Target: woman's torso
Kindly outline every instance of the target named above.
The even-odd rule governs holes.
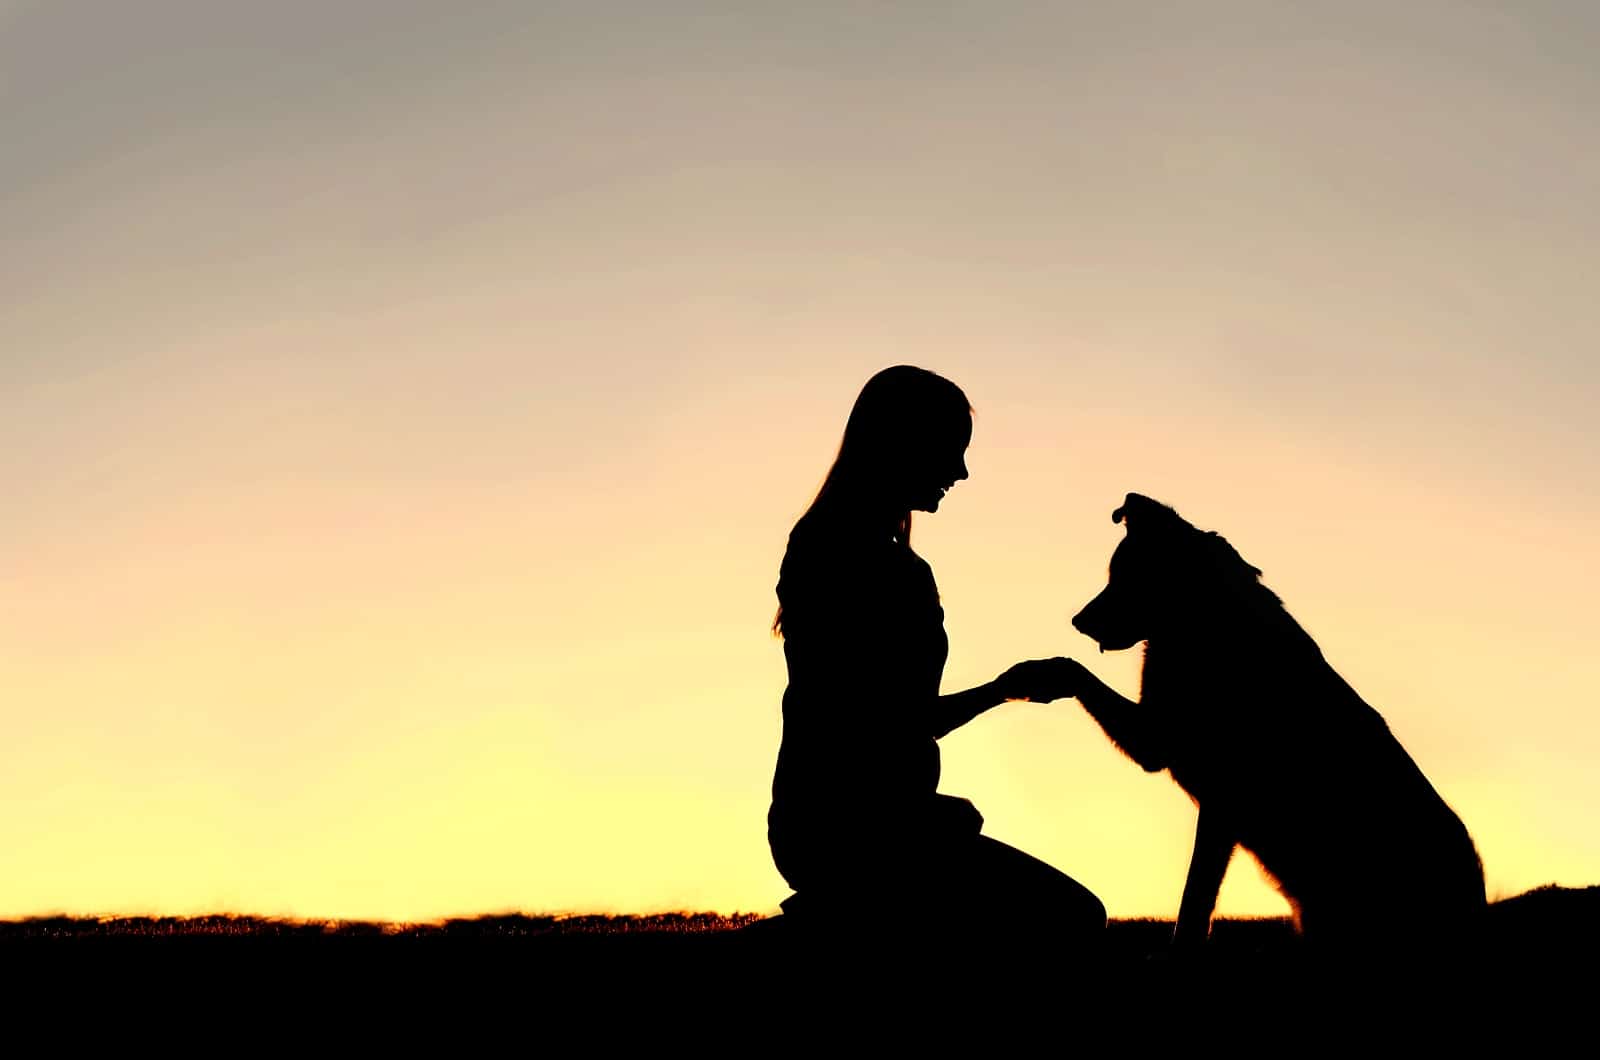
[[[874,540],[801,524],[791,536],[778,584],[789,682],[783,698],[783,736],[774,777],[769,836],[779,867],[823,855],[827,846],[871,839],[871,833],[899,822],[909,826],[930,805],[939,781],[940,759],[927,714],[937,697],[948,647],[936,585],[929,566],[908,547],[888,539]]]

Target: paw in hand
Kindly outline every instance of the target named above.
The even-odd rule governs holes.
[[[1050,659],[1032,660],[1019,663],[1005,671],[995,682],[1005,699],[1045,702],[1077,695],[1082,687],[1086,672],[1079,662],[1068,658],[1058,657]]]

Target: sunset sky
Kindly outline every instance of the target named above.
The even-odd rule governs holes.
[[[0,2],[0,915],[210,912],[411,919],[501,911],[773,911],[788,893],[764,840],[785,666],[769,629],[785,536],[822,479],[859,386],[886,364],[917,363],[955,379],[977,408],[968,480],[913,531],[940,584],[952,646],[945,690],[981,683],[1022,658],[1070,654],[1132,697],[1138,652],[1101,655],[1066,620],[1101,587],[1124,493],[1146,492],[1229,538],[1393,729],[1476,837],[1492,895],[1600,881],[1600,137],[1600,9],[1582,2],[1092,3],[239,0]],[[944,740],[945,790],[974,800],[990,834],[1046,859],[1094,889],[1114,916],[1175,914],[1195,813],[1184,793],[1122,758],[1075,702],[1005,705]],[[1251,860],[1236,859],[1222,891],[1224,914],[1286,912]]]

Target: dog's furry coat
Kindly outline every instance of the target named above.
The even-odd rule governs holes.
[[[1074,625],[1111,651],[1146,642],[1140,703],[1130,703],[1083,670],[1077,696],[1118,746],[1147,771],[1167,770],[1200,809],[1195,846],[1179,913],[1177,938],[1185,942],[1205,938],[1220,884],[1235,844],[1248,849],[1280,887],[1308,940],[1392,942],[1421,934],[1444,938],[1465,931],[1486,903],[1481,863],[1467,830],[1374,710],[1327,664],[1318,648],[1249,565],[1218,535],[1197,530],[1171,509],[1136,493],[1112,517],[1128,528],[1112,559],[1109,585],[1074,618]]]

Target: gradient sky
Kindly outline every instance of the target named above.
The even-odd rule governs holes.
[[[1600,881],[1600,656],[1593,650],[1600,585],[1600,131],[1600,17],[1589,3],[806,3],[38,2],[0,6],[0,704],[0,915],[213,911],[408,919],[496,911],[773,910],[788,891],[770,862],[763,831],[785,668],[768,628],[784,538],[826,470],[855,392],[877,368],[909,361],[955,378],[978,409],[968,480],[914,534],[940,581],[952,643],[946,690],[982,682],[1019,659],[1068,653],[1135,695],[1138,654],[1100,655],[1066,620],[1102,583],[1122,494],[1144,491],[1228,536],[1393,728],[1477,838],[1492,894]],[[1145,776],[1070,702],[1006,705],[945,740],[945,790],[974,799],[994,836],[1048,859],[1098,892],[1114,915],[1173,915],[1188,853],[1193,806],[1166,776]],[[1285,905],[1241,857],[1224,885],[1223,912],[1281,914]]]

